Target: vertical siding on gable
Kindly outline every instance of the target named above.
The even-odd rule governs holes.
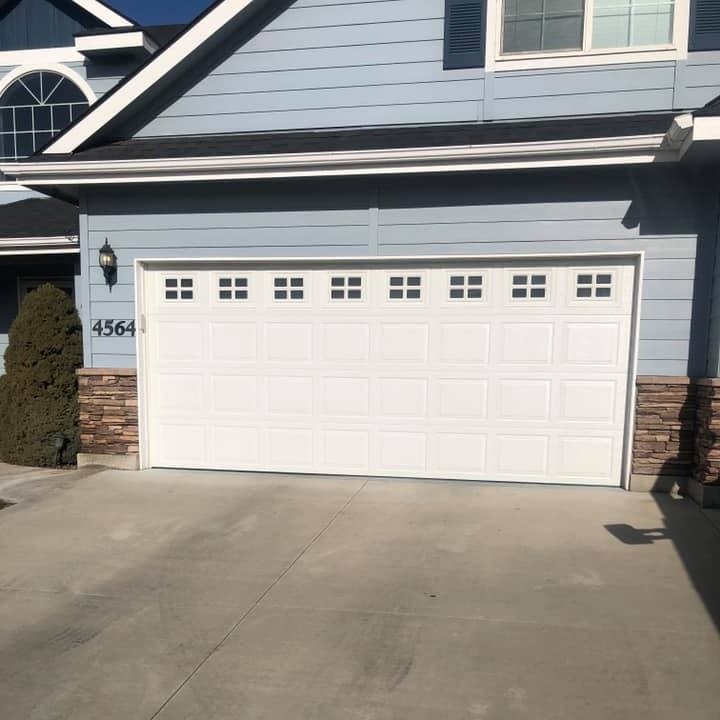
[[[133,262],[136,258],[381,256],[464,255],[646,251],[646,261],[641,312],[639,371],[643,374],[685,375],[688,371],[697,238],[692,210],[674,179],[653,173],[641,175],[638,182],[646,191],[641,203],[635,198],[626,170],[594,173],[435,178],[333,183],[312,182],[234,186],[109,191],[89,190],[87,228],[83,241],[93,258],[107,236],[119,259],[118,284],[109,293],[98,267],[91,266],[86,280],[90,320],[134,318]],[[135,343],[129,338],[93,338],[90,356],[94,366],[135,366]]]
[[[102,27],[101,23],[88,14],[69,3],[53,2],[49,0],[23,0],[19,2],[6,3],[6,7],[0,11],[0,47],[3,51],[58,47],[71,47],[74,43],[74,34],[86,29]]]

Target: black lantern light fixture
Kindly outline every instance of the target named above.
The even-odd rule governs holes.
[[[99,251],[99,265],[103,272],[106,283],[110,288],[115,284],[117,277],[117,257],[111,246],[108,244],[107,237],[104,244]]]

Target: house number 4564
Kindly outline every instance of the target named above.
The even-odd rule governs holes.
[[[134,337],[136,333],[135,320],[120,320],[108,319],[106,320],[97,320],[92,328],[93,332],[99,337],[122,337],[127,336]]]

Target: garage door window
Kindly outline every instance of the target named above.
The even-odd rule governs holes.
[[[513,300],[521,300],[525,299],[536,300],[546,299],[547,295],[547,275],[543,274],[514,274],[512,277],[512,287],[511,296]]]
[[[613,278],[612,273],[577,273],[576,297],[579,299],[590,299],[594,298],[603,299],[611,299],[613,295]]]
[[[184,277],[166,277],[164,283],[164,297],[166,301],[192,301],[194,298],[194,282],[192,278]]]
[[[305,290],[304,278],[295,276],[279,276],[274,278],[274,294],[273,296],[276,301],[303,301],[305,296],[304,290]]]
[[[468,275],[458,275],[454,274],[450,276],[449,300],[481,300],[483,296],[483,276],[478,274]]]
[[[332,276],[330,294],[331,300],[339,301],[346,300],[362,300],[363,288],[363,278],[360,276]]]
[[[222,277],[218,278],[218,299],[225,302],[230,301],[244,301],[248,299],[248,281],[247,277],[239,277]]]
[[[422,278],[418,275],[391,275],[389,279],[389,300],[420,300],[422,291]]]

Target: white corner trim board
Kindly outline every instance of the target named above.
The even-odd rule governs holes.
[[[592,166],[670,162],[677,160],[677,151],[662,147],[665,135],[655,135],[542,142],[334,152],[161,159],[11,163],[3,166],[4,171],[20,183],[32,185],[63,184],[97,184],[110,181],[126,183],[147,182],[296,177],[308,177],[490,170],[555,167]]]
[[[258,0],[224,0],[211,9],[151,60],[136,74],[108,94],[102,103],[62,134],[43,151],[46,155],[71,153],[75,150],[157,82],[241,12]]]

